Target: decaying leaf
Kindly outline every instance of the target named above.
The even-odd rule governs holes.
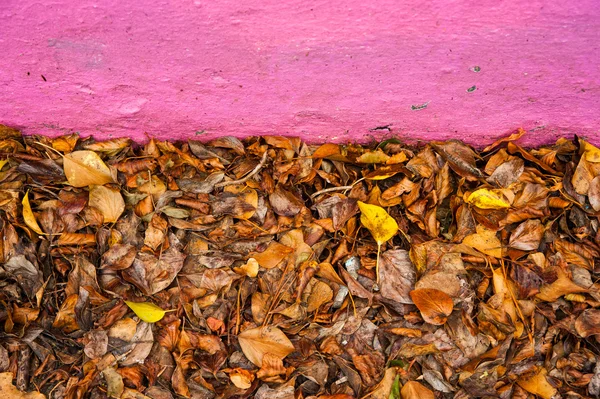
[[[394,399],[446,397],[584,398],[600,395],[600,362],[595,343],[600,335],[600,261],[600,151],[594,138],[559,139],[551,145],[528,149],[516,143],[525,130],[499,140],[482,152],[456,140],[412,146],[392,137],[380,143],[311,145],[295,137],[265,136],[240,139],[225,136],[209,142],[170,142],[155,139],[135,145],[128,138],[100,142],[71,133],[60,137],[28,136],[0,125],[0,270],[0,373],[7,373],[0,385],[6,397],[157,399],[189,398],[326,399]]]

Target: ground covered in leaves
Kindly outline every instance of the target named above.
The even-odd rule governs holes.
[[[100,142],[72,135],[56,138],[22,137],[18,131],[0,126],[0,394],[5,398],[133,398],[249,398],[269,399],[334,398],[410,399],[421,398],[596,398],[600,392],[600,334],[599,283],[600,150],[582,139],[561,139],[549,147],[527,150],[517,145],[522,130],[479,152],[457,141],[435,142],[412,148],[394,139],[371,145],[308,145],[295,138],[264,137],[242,140],[226,137],[209,142],[168,143],[152,140],[140,147],[123,138]]]

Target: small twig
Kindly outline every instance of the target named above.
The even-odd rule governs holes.
[[[266,162],[268,156],[267,151],[265,151],[259,164],[248,174],[244,177],[240,179],[236,180],[222,182],[214,185],[215,188],[220,188],[231,185],[235,185],[244,183],[258,173],[262,169]]]
[[[364,180],[365,179],[364,177],[357,180],[353,183],[350,185],[345,186],[333,187],[321,190],[314,193],[310,196],[311,200],[322,194],[335,191],[345,191],[350,190],[356,185],[360,182]]]
[[[322,194],[328,193],[329,192],[340,191],[349,190],[353,188],[353,184],[348,186],[344,186],[332,187],[321,190],[314,193],[309,198],[313,199]]]

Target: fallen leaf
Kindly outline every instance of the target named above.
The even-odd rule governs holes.
[[[594,309],[586,309],[578,316],[575,322],[575,329],[580,336],[584,338],[594,335],[600,334],[600,310]]]
[[[26,225],[38,234],[42,235],[44,234],[41,229],[32,211],[28,196],[29,192],[27,192],[24,197],[22,201],[23,211],[23,217]]]
[[[137,302],[125,301],[128,307],[132,309],[137,316],[142,320],[148,323],[155,323],[161,320],[164,316],[167,311],[164,310],[156,305],[152,303],[146,302]]]
[[[252,381],[255,379],[254,375],[247,370],[239,368],[237,368],[232,371],[229,374],[230,379],[235,386],[241,389],[249,389],[252,385]]]
[[[284,358],[295,350],[294,346],[283,332],[279,328],[270,326],[248,329],[238,335],[240,346],[245,356],[253,363],[261,368],[263,358],[266,353],[270,353],[280,358]]]
[[[447,294],[440,290],[427,288],[429,289],[418,289],[410,292],[410,296],[414,303],[420,311],[423,318],[426,322],[435,325],[442,325],[446,323],[448,316],[453,312],[453,301]]]
[[[435,399],[435,396],[432,391],[422,385],[418,382],[414,381],[407,381],[401,389],[401,395],[402,399]]]
[[[381,254],[379,273],[379,279],[381,283],[380,291],[382,296],[397,302],[405,304],[413,304],[409,291],[413,290],[416,279],[416,271],[410,259],[408,252],[404,250],[389,250]]]
[[[96,208],[101,212],[104,218],[104,223],[115,223],[119,218],[125,209],[125,203],[119,190],[103,186],[93,186],[89,192],[89,206]]]
[[[244,265],[240,267],[233,268],[236,273],[250,277],[256,277],[258,273],[259,269],[259,263],[253,258],[249,258],[245,265]]]
[[[529,219],[518,226],[512,233],[509,240],[509,247],[525,251],[530,251],[537,250],[540,244],[544,231],[542,224],[538,219]]]
[[[378,245],[376,272],[377,280],[379,283],[379,255],[383,244],[395,236],[399,229],[399,227],[395,219],[390,216],[384,209],[376,205],[373,205],[358,201],[358,205],[361,212],[361,222],[370,232]]]
[[[466,202],[471,204],[479,208],[484,209],[501,209],[510,207],[510,203],[506,199],[500,190],[482,188],[471,193],[467,198]]]
[[[46,396],[41,393],[37,392],[29,392],[27,393],[19,391],[12,383],[13,375],[11,372],[4,372],[0,374],[0,392],[4,398],[9,399],[46,399]]]
[[[497,258],[501,258],[503,254],[503,249],[500,241],[497,237],[495,231],[486,228],[480,225],[479,224],[476,228],[477,233],[466,236],[463,240],[463,244],[467,245],[483,253]]]
[[[548,371],[544,368],[541,368],[537,373],[532,376],[528,378],[523,378],[518,380],[517,384],[530,393],[538,396],[544,399],[552,399],[556,395],[557,391],[548,381],[546,377]]]
[[[84,187],[94,185],[102,185],[113,182],[112,174],[107,166],[95,152],[87,150],[80,150],[64,155],[63,162],[64,173],[70,185],[74,187]]]

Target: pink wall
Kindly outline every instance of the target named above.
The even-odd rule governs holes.
[[[27,133],[61,134],[72,130],[101,137],[128,136],[143,139],[145,133],[163,138],[195,138],[228,134],[238,135],[275,134],[300,135],[312,141],[368,140],[371,135],[386,135],[370,129],[389,124],[393,133],[417,139],[459,137],[480,145],[521,126],[534,131],[525,143],[547,142],[560,135],[580,134],[600,142],[600,5],[597,0],[558,1],[522,0],[431,1],[353,0],[0,0],[0,123],[21,127]],[[427,103],[427,108],[413,111],[411,107]]]

